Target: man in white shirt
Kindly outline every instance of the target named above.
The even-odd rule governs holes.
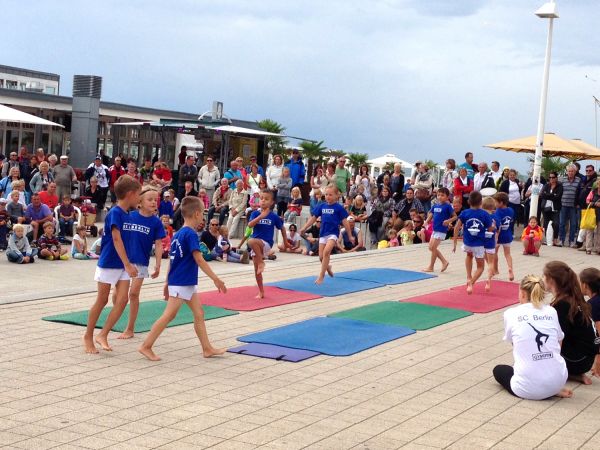
[[[490,172],[495,184],[496,184],[501,177],[502,176],[502,172],[500,169],[500,165],[498,161],[492,161],[491,166],[491,172]]]
[[[491,187],[495,187],[495,184],[491,175],[487,170],[488,168],[487,163],[481,162],[478,166],[478,172],[474,176],[474,188],[473,186],[474,191],[479,191],[484,188]]]
[[[219,169],[215,166],[213,156],[208,156],[205,161],[207,163],[201,167],[198,173],[198,181],[200,189],[204,189],[211,200],[217,186],[221,181]]]

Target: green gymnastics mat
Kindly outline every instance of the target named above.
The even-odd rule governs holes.
[[[417,330],[424,330],[471,315],[473,313],[466,311],[457,309],[414,303],[391,301],[386,301],[377,303],[335,313],[329,315],[329,317],[345,318],[389,325],[401,326],[411,328]]]
[[[150,330],[153,324],[162,314],[167,304],[165,300],[141,302],[135,326],[135,332],[146,332]],[[88,311],[86,310],[51,316],[43,317],[42,320],[54,322],[65,323],[83,326],[87,326]],[[203,305],[205,320],[209,320],[227,316],[239,314],[238,312],[228,310],[218,307]],[[168,326],[170,327],[193,323],[193,315],[189,308],[184,304],[180,309],[176,317]],[[126,329],[129,316],[129,305],[127,305],[121,317],[112,329],[113,331],[122,332]],[[102,328],[112,308],[108,307],[103,310],[97,323],[96,328]]]

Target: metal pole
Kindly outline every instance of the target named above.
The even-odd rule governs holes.
[[[551,57],[552,35],[554,18],[549,18],[549,25],[546,48],[544,70],[543,74],[541,96],[538,122],[536,146],[532,179],[533,185],[530,206],[530,216],[537,216],[540,187],[541,164],[543,156],[543,146],[545,119],[547,100],[550,63]]]

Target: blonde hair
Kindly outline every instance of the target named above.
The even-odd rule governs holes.
[[[301,197],[301,193],[300,189],[296,186],[297,187],[293,187],[291,191],[291,194],[293,198],[299,198]],[[296,197],[293,196],[296,195]]]
[[[25,228],[22,224],[16,224],[12,226],[13,232],[15,232],[19,231],[24,232]]]
[[[482,202],[482,208],[486,211],[494,211],[496,208],[496,204],[495,200],[491,197],[485,197]]]
[[[545,291],[545,286],[542,278],[534,275],[526,275],[522,280],[520,284],[520,289],[527,294],[528,299],[532,304],[535,308],[540,309],[544,303]]]

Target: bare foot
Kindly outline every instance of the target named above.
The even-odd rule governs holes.
[[[210,347],[209,349],[205,350],[203,350],[203,357],[205,358],[209,358],[215,356],[223,355],[227,350],[226,348],[214,349],[216,348]]]
[[[470,281],[467,283],[466,292],[468,295],[471,295],[473,291],[473,285],[471,281]]]
[[[122,334],[117,337],[117,339],[130,339],[134,337],[134,332],[129,330],[125,330]]]
[[[494,271],[494,275],[499,275],[500,273],[498,269],[495,269]]]
[[[592,383],[592,379],[585,374],[581,374],[583,375],[579,375],[569,376],[569,380],[576,381],[582,384],[587,385],[591,385]]]
[[[514,281],[514,273],[512,268],[509,268],[509,279],[510,281]]]
[[[447,260],[442,266],[441,272],[444,272],[448,267],[450,263]]]
[[[425,267],[427,268],[422,269],[422,272],[430,273],[434,271],[433,268],[429,267]]]
[[[263,292],[259,292],[255,297],[257,299],[262,299],[264,298],[264,294]]]
[[[151,361],[160,361],[161,359],[160,357],[155,354],[151,348],[147,349],[149,348],[140,347],[138,350],[141,354]]]
[[[83,337],[84,347],[85,353],[90,354],[98,354],[99,352],[95,345],[94,346],[94,342],[92,338],[86,338],[85,336]]]
[[[487,293],[489,293],[491,289],[491,282],[489,279],[487,282],[486,280],[485,291]]]
[[[265,264],[264,261],[260,261],[257,265],[257,267],[256,271],[257,275],[258,275],[262,274],[265,268]]]
[[[562,398],[571,398],[573,395],[573,391],[567,388],[563,388],[556,396]]]
[[[330,264],[327,268],[327,273],[330,277],[334,277],[334,273],[333,273],[331,265]]]
[[[324,279],[322,276],[320,276],[316,279],[315,284],[319,285],[323,283]]]
[[[95,338],[95,342],[99,344],[103,350],[108,351],[112,351],[112,347],[108,344],[108,342],[107,338],[100,335],[99,335]]]

